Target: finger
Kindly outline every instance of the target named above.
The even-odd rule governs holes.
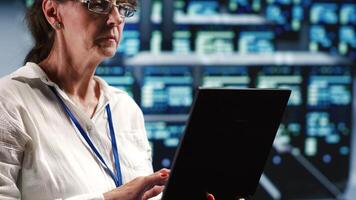
[[[207,194],[207,200],[215,200],[215,198],[212,194],[208,193]]]
[[[145,186],[145,187],[144,191],[149,190],[155,186],[158,185],[158,186],[162,186],[167,182],[169,175],[169,170],[165,169],[162,169],[148,176],[144,177],[143,186]]]
[[[164,168],[150,175],[144,177],[136,178],[136,181],[139,182],[139,187],[142,189],[139,189],[141,192],[142,197],[146,192],[150,190],[156,186],[164,186],[167,181],[169,176],[170,170]]]
[[[164,188],[164,186],[156,186],[151,189],[145,192],[142,198],[142,200],[146,200],[148,199],[156,196],[162,192]]]
[[[162,168],[162,169],[146,177],[150,178],[149,179],[149,180],[154,182],[156,180],[161,180],[159,181],[163,180],[165,183],[166,179],[168,179],[170,172],[170,170],[165,168]]]
[[[161,169],[155,173],[160,173],[169,175],[170,174],[170,170],[166,168],[163,168]]]

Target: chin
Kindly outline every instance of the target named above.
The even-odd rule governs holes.
[[[100,55],[104,57],[108,57],[106,58],[112,57],[116,54],[118,45],[116,43],[112,42],[105,41],[100,43],[97,46],[96,50],[98,53]]]
[[[114,56],[116,52],[116,51],[112,52],[106,52],[105,51],[104,56],[110,58]]]
[[[104,48],[106,49],[102,49],[100,53],[101,54],[105,57],[109,58],[114,56],[116,53],[117,49],[115,48]]]

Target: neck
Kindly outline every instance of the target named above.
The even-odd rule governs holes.
[[[40,66],[50,79],[60,87],[76,104],[80,105],[85,112],[92,116],[95,110],[100,94],[100,88],[98,84],[94,79],[94,74],[97,66],[100,62],[99,60],[97,61],[89,60],[90,56],[82,53],[78,55],[67,53],[71,51],[65,47],[56,48],[56,44],[54,47],[48,57],[39,64]],[[69,56],[74,55],[76,56]]]
[[[83,99],[92,91],[94,90],[96,84],[93,78],[95,73],[96,68],[100,61],[98,60],[89,60],[92,56],[88,56],[88,52],[71,53],[71,50],[67,48],[63,45],[57,45],[55,43],[49,56],[39,64],[44,71],[46,72],[47,76],[69,95],[79,97]]]

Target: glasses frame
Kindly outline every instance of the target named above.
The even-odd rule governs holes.
[[[90,7],[91,0],[75,0],[77,1],[84,4],[87,4],[87,9],[92,12],[98,14],[106,15],[110,13],[115,6],[117,8],[120,15],[121,16],[127,18],[132,17],[135,13],[137,11],[131,4],[127,3],[122,3],[118,4],[111,2],[113,1],[106,0],[109,4],[110,6],[108,10],[109,11],[103,12],[99,12],[92,9]]]

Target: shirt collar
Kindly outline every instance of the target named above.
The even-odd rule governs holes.
[[[32,80],[37,79],[41,81],[45,84],[47,85],[56,87],[57,89],[59,88],[57,84],[50,80],[48,76],[47,75],[38,64],[31,62],[27,62],[24,66],[20,68],[12,74],[12,78],[19,79],[19,78],[26,82],[28,82]],[[97,76],[94,76],[94,79],[97,80],[100,86],[102,93],[103,91],[104,98],[108,100],[114,98],[113,94],[122,93],[124,91],[116,90],[111,87],[101,78]]]
[[[23,80],[24,81],[29,81],[34,79],[38,79],[45,83],[45,84],[53,86],[55,83],[51,81],[50,80],[46,74],[36,63],[28,62],[24,66],[15,71],[12,75],[12,78],[15,79],[15,78],[18,79],[19,78]]]

